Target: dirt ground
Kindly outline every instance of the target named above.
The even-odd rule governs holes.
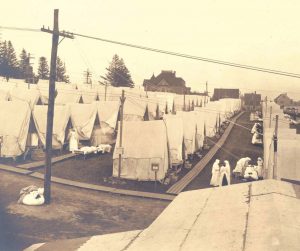
[[[250,164],[256,164],[257,157],[263,157],[263,147],[261,146],[252,145],[251,141],[252,139],[252,135],[250,132],[254,124],[255,123],[250,121],[250,113],[246,112],[235,122],[241,126],[235,125],[232,130],[223,147],[219,150],[215,156],[210,162],[196,178],[189,184],[185,190],[193,190],[202,188],[206,188],[210,187],[209,183],[211,178],[211,169],[215,159],[220,159],[221,161],[228,160],[231,166],[232,171],[235,167],[236,163],[240,158],[245,157],[250,157],[252,161],[251,160]],[[239,183],[243,181],[232,178],[232,184]],[[247,129],[243,128],[246,127]]]
[[[170,203],[165,201],[138,198],[114,195],[64,186],[56,184],[52,184],[52,201],[51,205],[33,207],[17,204],[18,197],[20,189],[26,186],[33,184],[41,187],[44,184],[40,180],[25,176],[10,173],[0,170],[0,250],[20,250],[34,243],[46,242],[57,239],[75,238],[130,230],[143,229],[150,225],[153,221],[164,209]]]

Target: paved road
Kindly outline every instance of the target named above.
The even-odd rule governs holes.
[[[256,164],[257,157],[263,157],[263,148],[260,146],[255,146],[251,144],[252,135],[249,130],[251,130],[254,123],[250,122],[249,118],[250,114],[246,112],[235,122],[241,126],[235,125],[232,131],[224,145],[223,148],[218,151],[216,155],[212,160],[194,180],[186,187],[185,191],[189,190],[193,190],[203,188],[207,188],[211,186],[209,184],[211,176],[211,168],[215,159],[225,160],[229,160],[231,166],[232,171],[235,166],[238,159],[244,157],[249,157],[254,160],[253,164]],[[233,184],[239,183],[242,181],[238,180],[232,179]],[[244,127],[249,129],[242,128]]]
[[[163,201],[121,196],[68,187],[56,184],[52,186],[53,199],[51,205],[37,207],[33,207],[17,204],[18,196],[20,189],[26,186],[33,184],[39,186],[43,185],[42,181],[26,176],[0,171],[0,251],[5,250],[20,250],[34,243],[47,242],[58,239],[73,238],[124,231],[143,229],[149,226],[153,221],[164,209],[170,203]]]

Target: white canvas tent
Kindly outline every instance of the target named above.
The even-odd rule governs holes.
[[[119,101],[96,101],[95,104],[97,108],[97,112],[99,121],[95,124],[92,135],[92,145],[96,146],[100,144],[114,144],[115,142],[115,130],[117,123],[119,111],[120,103]]]
[[[22,101],[26,102],[31,106],[29,107],[34,108],[32,107],[40,102],[41,105],[40,95],[39,91],[34,89],[30,89],[23,87],[16,87],[10,90],[10,100],[15,101]]]
[[[168,157],[167,136],[166,127],[163,121],[159,120],[153,121],[124,121],[123,126],[123,131],[122,146],[124,150],[122,157],[121,177],[126,179],[146,181],[155,181],[155,167],[158,167],[156,179],[160,181],[164,179],[169,167]],[[113,176],[118,178],[119,160],[119,155],[118,144],[117,142],[113,156]],[[118,132],[117,141],[118,143],[120,135]]]
[[[79,140],[90,140],[93,130],[97,113],[97,108],[96,104],[71,104],[69,105],[70,109],[70,114],[73,127],[76,129],[78,136]]]
[[[65,142],[66,138],[66,132],[68,124],[70,120],[70,111],[68,106],[60,106],[56,105],[54,111],[53,131],[52,142],[53,149],[61,149],[63,146]],[[45,146],[46,140],[46,136],[47,114],[47,106],[35,105],[33,111],[33,117],[38,134],[43,146]]]
[[[185,154],[186,156],[185,155],[186,159],[188,155],[191,154],[195,153],[197,149],[196,148],[196,128],[197,128],[195,116],[193,112],[188,112],[178,111],[176,114],[176,116],[180,117],[182,121],[184,137]]]
[[[0,88],[0,101],[8,101],[9,99],[9,92],[6,90],[1,90]]]
[[[123,111],[123,120],[128,121],[143,121],[146,114],[146,116],[150,117],[149,116],[149,114],[147,116],[146,112],[146,104],[137,102],[135,99],[128,97],[125,101]]]
[[[176,164],[184,162],[183,161],[183,139],[184,139],[182,118],[179,117],[175,115],[166,115],[168,116],[164,116],[164,120],[167,130],[168,143],[170,155],[170,160],[172,164]]]
[[[27,138],[28,134],[31,111],[29,106],[26,102],[16,101],[0,101],[0,116],[2,120],[0,124],[0,135],[3,139],[1,146],[1,157],[15,157],[20,155],[25,152]]]
[[[196,107],[195,110],[196,111],[198,115],[197,116],[201,117],[204,123],[206,132],[206,136],[211,137],[213,137],[215,134],[215,127],[218,116],[218,112],[206,106],[207,107]],[[214,102],[210,102],[209,104],[213,103]]]
[[[88,104],[92,103],[98,99],[98,92],[96,90],[92,89],[85,89],[81,91],[82,99],[83,103]]]
[[[57,92],[57,96],[55,98],[55,104],[60,105],[64,105],[70,103],[79,103],[81,100],[81,93],[79,91],[75,90],[58,90]]]

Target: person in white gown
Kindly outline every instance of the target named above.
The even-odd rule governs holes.
[[[74,128],[70,130],[69,137],[68,136],[69,140],[69,152],[70,150],[73,154],[74,152],[74,150],[78,150],[78,138],[76,130]]]
[[[251,158],[247,157],[243,158],[241,158],[237,163],[235,169],[233,171],[233,175],[234,173],[235,177],[239,177],[244,176],[244,173],[246,168],[249,164],[249,161],[251,161]]]
[[[231,177],[231,171],[229,161],[225,160],[225,162],[224,160],[225,166],[223,165],[221,166],[220,171],[219,185],[222,186],[230,185],[231,181],[230,175]]]
[[[219,184],[219,178],[220,172],[219,161],[220,163],[219,159],[216,159],[212,167],[212,175],[210,183],[211,186],[218,186]]]
[[[262,178],[263,177],[262,173],[263,165],[263,161],[261,157],[258,157],[257,162],[257,166],[254,167],[255,171],[257,172],[258,178]]]

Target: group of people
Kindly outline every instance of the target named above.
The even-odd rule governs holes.
[[[212,170],[212,177],[210,183],[211,186],[223,186],[230,185],[231,179],[231,171],[229,161],[225,160],[224,163],[220,163],[220,160],[218,159],[217,158],[213,165]]]
[[[234,177],[239,179],[243,179],[246,181],[258,180],[262,178],[263,176],[262,172],[263,168],[263,161],[261,157],[258,157],[257,161],[257,165],[250,165],[251,158],[247,157],[238,160],[236,166],[232,172]],[[212,176],[210,181],[210,185],[213,186],[223,186],[230,185],[231,181],[231,170],[230,166],[229,161],[225,160],[222,164],[219,159],[216,159],[212,167]]]
[[[241,158],[237,163],[235,168],[233,171],[233,173],[236,178],[240,178],[248,180],[257,180],[262,178],[263,176],[262,172],[263,168],[263,161],[261,157],[258,157],[256,165],[250,165],[249,163],[251,160],[251,158],[247,157],[243,158]]]

